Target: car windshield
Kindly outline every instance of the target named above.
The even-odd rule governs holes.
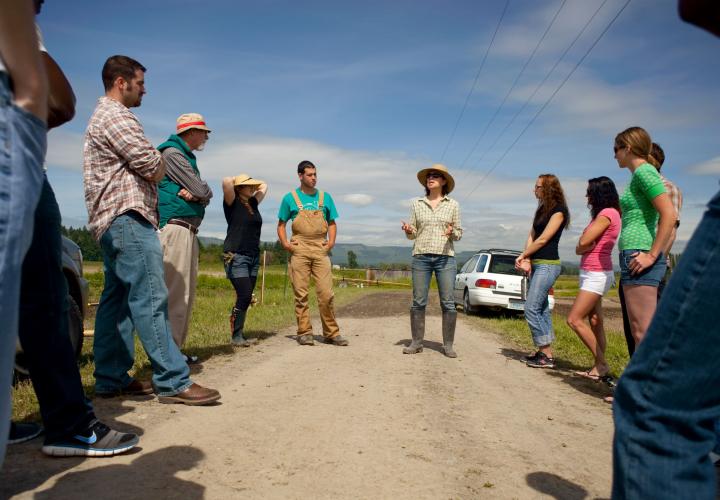
[[[514,266],[516,257],[511,255],[493,255],[490,264],[488,272],[491,273],[515,275],[523,275],[522,271],[516,270]]]

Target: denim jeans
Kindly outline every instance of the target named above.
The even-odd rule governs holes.
[[[96,316],[94,347],[96,390],[100,392],[112,392],[127,386],[132,380],[128,373],[134,363],[134,328],[136,331],[151,363],[153,371],[153,385],[157,394],[163,396],[174,395],[190,387],[189,370],[179,349],[172,338],[168,314],[168,294],[164,279],[162,249],[154,227],[138,213],[131,211],[117,217],[99,240],[103,251],[105,283]]]
[[[531,277],[529,281],[524,313],[527,322],[530,329],[535,346],[540,347],[550,345],[555,339],[551,311],[549,306],[548,293],[561,273],[561,266],[554,264],[533,264]]]
[[[13,104],[6,73],[0,71],[0,320],[3,324],[0,328],[0,467],[4,457],[10,419],[10,388],[16,348],[21,269],[25,255],[30,245],[33,232],[33,216],[38,201],[43,180],[43,165],[46,149],[46,126],[40,119]]]
[[[411,309],[424,311],[426,307],[431,279],[434,271],[438,287],[440,302],[442,311],[455,311],[455,305],[453,291],[457,268],[456,259],[452,256],[433,254],[421,254],[413,256],[412,267],[413,300]]]
[[[23,263],[22,274],[19,328],[19,337],[39,404],[45,430],[45,442],[50,443],[83,430],[95,417],[92,407],[86,399],[78,367],[68,333],[68,288],[62,265],[61,214],[50,183],[45,179],[36,212],[32,242]]]
[[[650,327],[618,383],[614,400],[615,433],[613,451],[613,499],[651,498],[656,499],[673,498],[715,499],[716,473],[707,455],[716,444],[716,424],[720,414],[720,324],[715,316],[720,304],[718,285],[720,281],[720,192],[715,195],[684,252],[664,292]]]

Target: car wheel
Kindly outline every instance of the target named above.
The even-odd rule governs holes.
[[[80,356],[82,349],[84,337],[84,329],[83,318],[81,310],[74,298],[68,294],[68,331],[74,354],[76,358]]]
[[[467,289],[464,291],[463,302],[463,308],[465,315],[469,315],[473,313],[473,308],[470,304],[469,297],[469,293]]]

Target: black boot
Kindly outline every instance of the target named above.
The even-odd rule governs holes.
[[[249,347],[258,341],[255,339],[248,339],[244,338],[243,333],[244,325],[246,316],[246,312],[234,307],[233,308],[230,318],[230,322],[232,333],[232,344],[236,346],[245,347]]]
[[[442,324],[443,346],[445,355],[450,358],[456,358],[457,356],[453,348],[457,315],[457,311],[442,311]]]
[[[423,348],[423,342],[425,327],[425,310],[419,310],[411,309],[410,313],[411,325],[411,330],[412,340],[411,344],[403,349],[403,354],[414,354],[422,352]]]

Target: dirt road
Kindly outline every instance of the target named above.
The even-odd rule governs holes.
[[[113,425],[142,434],[140,450],[128,455],[104,459],[47,459],[39,453],[40,440],[10,447],[0,483],[0,498],[364,498],[504,498],[553,498],[573,499],[609,497],[611,481],[612,410],[596,396],[591,382],[571,382],[568,374],[530,369],[518,360],[522,354],[506,346],[493,334],[474,330],[460,317],[455,345],[460,358],[453,360],[440,354],[440,317],[429,316],[425,351],[418,355],[402,355],[401,348],[409,340],[408,293],[377,293],[339,311],[340,325],[351,344],[347,349],[322,344],[300,348],[291,337],[295,329],[284,330],[255,348],[209,359],[194,379],[222,390],[222,405],[202,408],[162,405],[152,398],[95,400],[98,414]]]

